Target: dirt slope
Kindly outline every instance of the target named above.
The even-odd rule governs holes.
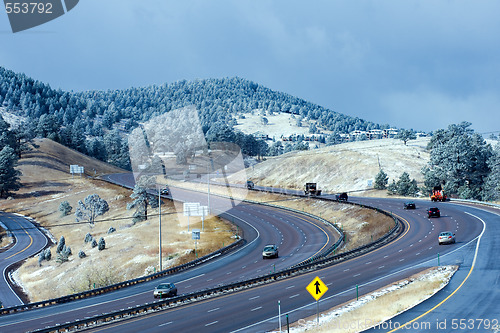
[[[248,177],[259,185],[302,189],[306,182],[317,182],[320,188],[327,192],[359,191],[368,189],[368,180],[374,180],[381,167],[388,174],[390,183],[394,179],[398,179],[403,171],[409,172],[411,178],[415,178],[419,182],[424,181],[420,170],[429,162],[429,153],[424,149],[429,139],[412,140],[405,146],[401,140],[393,139],[378,140],[346,143],[307,151],[286,153],[278,157],[269,158],[264,162],[246,170]]]

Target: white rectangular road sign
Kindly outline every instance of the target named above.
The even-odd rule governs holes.
[[[200,203],[184,203],[183,206],[183,210],[184,216],[201,216],[201,214],[198,214],[199,212]]]

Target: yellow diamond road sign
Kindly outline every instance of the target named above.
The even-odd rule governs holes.
[[[306,288],[307,290],[316,300],[317,301],[325,294],[328,289],[328,288],[319,277],[316,277]]]

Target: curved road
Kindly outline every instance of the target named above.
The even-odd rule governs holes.
[[[23,302],[12,289],[7,281],[7,272],[8,268],[16,263],[36,254],[45,247],[47,243],[47,237],[27,219],[19,215],[10,213],[0,212],[0,220],[7,228],[16,239],[14,246],[5,251],[0,253],[0,269],[2,273],[2,277],[0,285],[0,300],[5,308],[24,304]]]
[[[316,304],[305,288],[317,275],[330,287],[327,293],[320,301],[320,311],[355,298],[355,286],[359,285],[359,294],[364,294],[430,266],[436,266],[438,254],[442,263],[457,263],[462,266],[450,284],[450,288],[464,280],[463,272],[471,272],[464,284],[449,300],[438,307],[443,318],[452,318],[458,309],[446,309],[445,304],[452,306],[458,304],[456,295],[463,291],[467,297],[459,307],[471,313],[487,313],[495,317],[497,311],[490,308],[498,301],[499,290],[474,281],[480,277],[479,272],[488,274],[489,286],[498,287],[498,266],[492,253],[498,253],[498,214],[468,206],[448,203],[431,204],[427,201],[416,201],[418,209],[407,211],[402,209],[403,200],[393,199],[351,198],[350,200],[378,207],[395,213],[405,219],[406,230],[403,236],[381,248],[354,259],[310,273],[220,297],[94,329],[93,331],[128,332],[201,331],[205,332],[236,331],[257,332],[276,329],[278,325],[278,299],[281,304],[281,314],[289,314],[291,322],[316,314]],[[124,307],[140,303],[142,297],[151,297],[151,286],[143,285],[77,302],[62,308],[60,305],[34,311],[0,317],[0,332],[21,331],[55,324],[50,317],[63,322],[83,313],[89,315],[111,310],[113,302],[118,302]],[[209,277],[214,267],[218,274],[217,280],[234,281],[240,277],[249,278],[247,264],[256,265],[252,270],[260,269],[264,272],[271,267],[257,265],[263,260],[247,260],[253,256],[260,255],[261,246],[265,241],[257,245],[259,237],[255,236],[245,247],[230,256],[175,276],[181,292],[205,288],[213,282]],[[301,260],[293,252],[296,246],[292,246],[282,254],[281,249],[291,237],[280,237],[280,233],[266,228],[265,224],[288,225],[290,221],[284,222],[281,212],[266,211],[264,207],[241,204],[235,209],[227,212],[242,228],[247,214],[251,214],[252,224],[258,224],[276,242],[284,241],[279,254]],[[437,246],[437,235],[444,230],[454,231],[457,236],[457,244],[446,246]],[[441,208],[442,217],[437,219],[427,219],[425,212],[430,205]],[[482,297],[475,302],[483,305],[472,308],[466,305],[474,299],[473,288],[480,291]],[[483,270],[467,268],[475,256],[475,265]],[[299,232],[295,234],[299,243],[309,237],[301,237]],[[291,222],[301,227],[305,224],[300,219]],[[252,227],[246,226],[245,235],[251,234]],[[50,321],[43,321],[45,316],[49,316]],[[480,246],[476,246],[481,235]],[[257,229],[254,234],[262,234]]]
[[[335,231],[331,230],[315,219],[299,214],[281,209],[253,204],[241,203],[220,215],[236,223],[242,230],[247,244],[233,253],[204,264],[196,268],[158,280],[122,289],[118,291],[81,300],[15,314],[0,316],[0,332],[20,332],[49,326],[127,307],[154,301],[152,291],[157,284],[164,281],[174,281],[178,287],[179,294],[192,292],[235,281],[264,275],[275,269],[280,270],[294,265],[311,257],[332,246],[338,238]],[[262,247],[269,243],[280,244],[280,258],[272,260],[262,260]],[[212,195],[211,202],[212,207],[226,206],[222,199]],[[186,196],[192,200],[202,201],[198,193],[184,192]]]
[[[355,288],[358,284],[360,294],[368,293],[389,283],[406,277],[412,273],[421,270],[425,267],[437,265],[437,257],[439,252],[441,260],[448,260],[474,243],[483,230],[483,223],[476,218],[466,213],[470,208],[463,206],[446,203],[437,204],[443,213],[442,218],[428,219],[425,212],[430,203],[425,201],[417,201],[417,209],[408,211],[402,209],[403,200],[391,199],[358,199],[354,200],[392,211],[411,223],[407,222],[407,229],[404,235],[393,242],[377,250],[339,264],[313,272],[274,283],[178,308],[136,318],[90,330],[94,332],[161,332],[166,331],[241,332],[261,332],[278,329],[278,301],[280,301],[282,314],[288,314],[291,322],[314,315],[316,311],[316,304],[305,288],[318,275],[329,289],[320,302],[320,312],[355,298],[356,293]],[[443,230],[453,230],[457,235],[457,243],[449,246],[438,246],[437,235]],[[283,315],[282,322],[286,321]],[[462,254],[464,258],[468,255]]]

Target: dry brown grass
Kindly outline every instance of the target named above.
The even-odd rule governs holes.
[[[319,333],[326,332],[352,333],[361,331],[390,319],[396,315],[409,309],[420,303],[434,294],[446,285],[458,268],[457,266],[446,266],[444,267],[434,267],[413,275],[406,279],[394,283],[379,289],[369,295],[365,295],[361,296],[359,302],[355,300],[343,304],[320,314],[320,327],[316,326],[316,316],[309,317],[294,324],[293,332],[300,332],[312,330]]]
[[[423,181],[421,170],[429,161],[429,154],[425,149],[428,139],[411,140],[406,147],[401,140],[393,139],[377,140],[346,143],[308,151],[292,152],[276,157],[272,157],[250,169],[245,170],[249,178],[259,185],[288,188],[302,189],[306,182],[316,182],[323,191],[334,192],[346,192],[363,190],[367,189],[367,180],[373,180],[379,171],[379,166],[388,174],[390,183],[393,179],[397,180],[404,170],[408,172],[411,178],[415,178],[419,182]],[[381,191],[377,193],[385,195],[388,191]],[[356,195],[364,195],[364,192],[356,192]]]
[[[23,187],[12,200],[0,200],[0,210],[16,212],[32,217],[50,232],[57,241],[63,235],[73,254],[66,263],[56,263],[55,245],[51,247],[52,260],[42,262],[41,268],[38,263],[38,257],[29,258],[16,272],[17,279],[24,287],[31,301],[38,301],[88,289],[106,284],[134,278],[151,273],[158,268],[158,209],[148,209],[149,220],[133,225],[131,217],[133,212],[126,209],[127,203],[132,201],[129,190],[100,181],[78,176],[72,177],[67,173],[70,167],[63,162],[82,165],[87,169],[85,156],[79,161],[81,155],[49,141],[41,141],[39,149],[32,152],[20,163]],[[162,206],[162,245],[163,269],[183,263],[195,258],[194,250],[195,244],[186,228],[179,220],[174,206],[171,201],[165,200]],[[198,256],[202,256],[234,241],[234,231],[230,224],[216,217],[210,216],[205,221],[205,229],[198,244]],[[95,193],[107,201],[110,208],[109,212],[99,217],[93,228],[87,223],[76,223],[74,215],[78,200],[83,200],[86,196]],[[104,237],[107,249],[100,251],[83,242],[88,231],[97,239]],[[120,171],[94,160],[89,161],[97,173]],[[73,208],[70,215],[62,217],[58,209],[60,202],[67,200]],[[191,218],[191,227],[201,229],[200,219]],[[81,249],[87,254],[86,258],[80,259],[77,254]],[[117,231],[107,235],[109,227],[114,227]],[[59,153],[66,157],[57,158]]]
[[[294,199],[289,196],[256,191],[251,191],[241,188],[229,188],[212,184],[210,188],[211,193],[229,196],[230,195],[235,198],[241,200],[245,199],[262,203],[267,203],[278,206],[290,208],[305,212],[321,217],[330,222],[337,224],[340,228],[344,230],[346,237],[346,244],[340,251],[350,250],[368,243],[379,238],[387,233],[394,225],[394,220],[387,216],[379,213],[373,210],[335,202],[303,198],[298,198]],[[207,192],[207,184],[195,184],[187,182],[170,182],[176,186],[194,189]]]
[[[1,227],[0,228],[0,249],[7,246],[12,243],[12,241],[11,237],[7,237],[7,234],[5,230]]]

